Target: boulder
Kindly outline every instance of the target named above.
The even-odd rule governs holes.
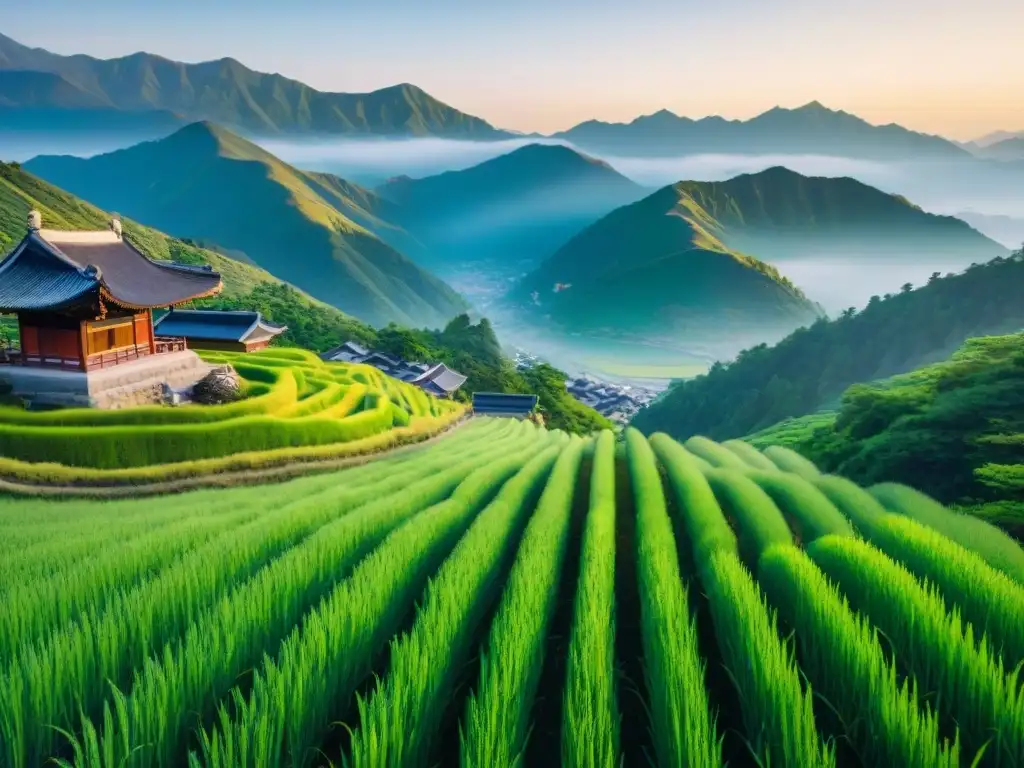
[[[213,369],[193,386],[191,396],[192,401],[199,404],[212,405],[221,404],[235,401],[241,398],[242,394],[241,380],[237,372],[229,365],[223,365]]]

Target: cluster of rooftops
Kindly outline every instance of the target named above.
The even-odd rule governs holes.
[[[406,361],[381,352],[373,351],[355,341],[348,341],[322,354],[321,358],[326,361],[340,361],[370,365],[395,378],[408,383],[414,384],[439,397],[450,397],[466,382],[467,377],[449,368],[444,364]]]
[[[616,385],[583,377],[567,382],[567,391],[579,401],[591,407],[599,413],[614,421],[625,423],[638,411],[655,397],[655,393],[644,389]]]

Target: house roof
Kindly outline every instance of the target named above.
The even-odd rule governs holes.
[[[207,267],[197,267],[152,261],[113,230],[68,232],[33,228],[0,266],[0,310],[11,311],[65,308],[95,296],[128,308],[141,309],[169,306],[219,292],[222,286],[220,275]]]
[[[527,394],[483,393],[473,393],[473,410],[478,413],[507,413],[526,414],[532,412],[536,407],[539,399],[537,395]]]
[[[262,331],[264,336],[275,336],[287,330],[287,326],[273,324],[264,320],[260,312],[255,311],[185,310],[173,309],[154,324],[154,332],[161,336],[175,336],[206,340],[242,342],[258,331]]]
[[[411,381],[424,388],[429,383],[445,394],[451,394],[461,387],[466,381],[467,377],[447,367],[443,363],[439,363]]]

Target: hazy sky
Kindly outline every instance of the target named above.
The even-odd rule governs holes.
[[[188,62],[233,56],[254,69],[281,73],[327,91],[366,91],[401,82],[413,82],[453,106],[509,129],[554,131],[591,118],[620,121],[663,108],[694,117],[712,114],[744,119],[775,105],[794,107],[812,100],[856,113],[874,123],[897,122],[914,129],[965,139],[997,129],[1024,130],[1024,57],[1020,53],[1024,14],[1023,0],[639,0],[289,0],[88,0],[1,0],[0,31],[21,42],[63,53],[81,52],[105,58],[143,50]]]

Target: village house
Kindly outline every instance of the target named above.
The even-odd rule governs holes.
[[[184,338],[190,348],[217,351],[251,352],[266,348],[272,340],[287,330],[287,326],[273,324],[265,320],[259,311],[187,310],[172,309],[156,321],[154,328],[157,341],[163,337]]]
[[[32,406],[69,406],[121,407],[159,401],[166,387],[187,387],[204,376],[209,369],[180,337],[156,337],[153,325],[153,310],[216,294],[222,288],[221,276],[209,268],[150,260],[123,237],[120,219],[114,217],[105,231],[63,231],[43,229],[40,213],[30,212],[28,233],[0,266],[0,313],[16,314],[21,348],[6,350],[0,359],[0,382]]]
[[[373,351],[353,341],[348,341],[321,354],[321,359],[328,361],[337,361],[370,365],[392,377],[419,387],[437,397],[450,398],[466,383],[467,377],[449,368],[442,363],[433,364],[405,361],[383,353]]]

